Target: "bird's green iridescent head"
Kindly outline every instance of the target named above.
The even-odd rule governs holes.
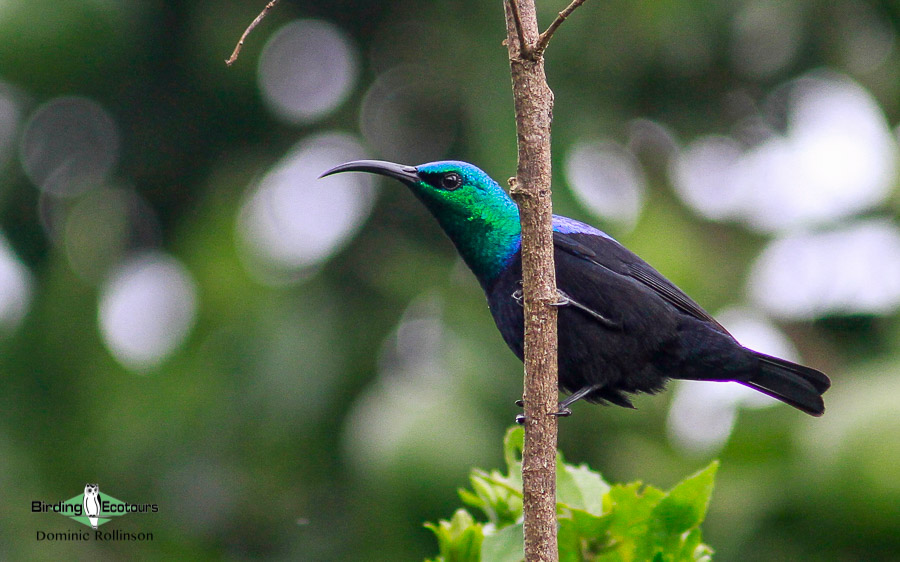
[[[461,161],[443,161],[424,164],[415,167],[374,160],[361,160],[346,163],[325,172],[323,176],[346,171],[358,171],[379,174],[397,179],[407,185],[417,198],[425,204],[455,245],[464,260],[485,288],[489,287],[510,262],[520,247],[521,233],[517,206],[494,180],[476,166]]]

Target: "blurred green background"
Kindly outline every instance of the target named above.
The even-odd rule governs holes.
[[[233,68],[222,62],[265,1],[14,0],[0,3],[0,484],[3,488],[0,559],[116,557],[221,559],[416,560],[437,552],[423,521],[451,516],[470,466],[500,467],[502,434],[517,412],[522,368],[497,335],[479,287],[427,213],[402,187],[354,173],[316,180],[331,165],[366,156],[414,164],[446,158],[471,160],[502,183],[515,172],[515,138],[501,1],[281,2],[250,38]],[[665,488],[717,457],[723,460],[704,535],[722,560],[895,560],[900,558],[900,317],[900,243],[896,125],[900,120],[900,2],[865,0],[611,0],[584,4],[560,30],[547,51],[547,72],[554,95],[554,210],[599,226],[633,249],[714,313],[748,346],[799,359],[832,375],[825,417],[814,419],[730,384],[672,384],[665,394],[637,399],[638,411],[580,405],[561,423],[560,446],[569,461],[588,463],[613,481],[641,480]],[[29,512],[31,501],[62,501],[81,492],[86,481],[124,502],[160,504],[159,514],[126,516],[101,529],[154,533],[152,542],[38,542],[35,531],[82,530],[60,515]],[[537,1],[544,27],[565,2]]]

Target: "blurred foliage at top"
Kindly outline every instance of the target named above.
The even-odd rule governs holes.
[[[0,483],[4,488],[0,557],[283,558],[309,560],[414,560],[435,553],[434,537],[421,523],[451,517],[470,466],[500,467],[499,445],[521,391],[521,367],[494,329],[479,287],[426,212],[402,187],[354,173],[316,180],[328,166],[369,156],[412,164],[445,158],[471,160],[503,183],[515,170],[515,138],[501,1],[282,2],[250,37],[235,66],[222,62],[265,1],[107,1],[12,0],[0,4]],[[561,424],[560,448],[571,462],[586,462],[611,481],[641,480],[664,489],[718,457],[722,461],[703,534],[719,560],[892,560],[900,550],[900,417],[900,245],[896,125],[900,120],[900,2],[787,0],[614,0],[586,3],[558,32],[545,55],[554,98],[554,210],[597,225],[641,255],[705,306],[748,347],[801,360],[832,375],[825,418],[814,419],[730,384],[672,384],[666,394],[638,399],[638,411],[580,405]],[[154,532],[153,542],[37,542],[35,532],[73,530],[67,517],[29,512],[31,501],[57,502],[81,491],[87,481],[124,502],[160,504],[158,515],[130,515],[114,522],[122,532]],[[544,27],[566,2],[537,1]]]

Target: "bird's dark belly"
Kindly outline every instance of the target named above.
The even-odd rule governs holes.
[[[560,306],[558,319],[560,388],[571,393],[588,386],[602,385],[602,389],[587,396],[587,400],[594,402],[611,401],[625,406],[629,403],[620,393],[655,392],[661,390],[677,366],[677,319],[662,303],[642,302],[640,307],[635,307],[629,294],[630,287],[611,283],[602,288],[604,295],[593,295],[592,309],[599,310],[610,323],[602,322],[588,313],[574,306]],[[501,279],[491,292],[489,303],[497,326],[507,344],[519,358],[523,359],[524,310],[511,295],[519,288],[517,279],[511,281]],[[579,287],[566,287],[565,280],[561,279],[560,288],[577,300]]]

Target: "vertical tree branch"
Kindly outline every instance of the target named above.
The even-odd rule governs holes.
[[[557,312],[551,304],[557,302],[552,232],[550,135],[553,95],[547,84],[542,55],[533,51],[539,37],[534,0],[506,0],[507,45],[509,54],[515,110],[518,147],[517,175],[511,186],[511,195],[519,205],[522,225],[522,259],[525,305],[525,388],[524,392],[525,442],[523,453],[523,487],[525,554],[526,561],[558,561],[556,510],[556,481],[555,460],[557,441],[557,418],[549,414],[558,409]],[[520,45],[520,36],[526,44]]]

